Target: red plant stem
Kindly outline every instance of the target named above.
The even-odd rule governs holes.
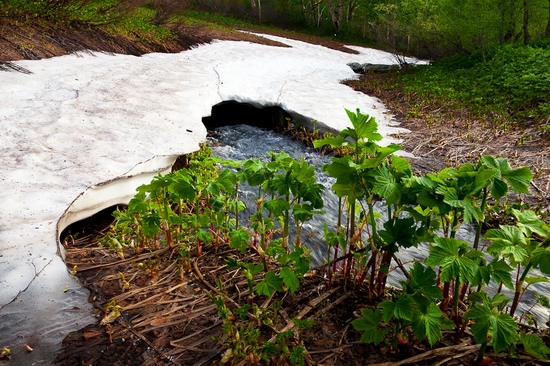
[[[450,290],[450,282],[445,282],[443,288],[443,296],[444,300],[442,303],[442,310],[445,311],[448,309],[448,305],[450,301],[450,294],[449,296]]]
[[[173,246],[173,242],[171,232],[168,228],[164,230],[165,235],[167,243],[171,249]],[[168,226],[167,223],[166,226]]]
[[[460,297],[460,301],[463,301],[467,292],[469,288],[469,282],[466,282],[466,283],[462,285],[461,290]]]
[[[514,297],[510,311],[510,315],[513,317],[519,303],[521,293],[522,289],[522,284],[524,279],[532,264],[528,264],[522,276],[520,277],[521,264],[518,264],[516,280]]]
[[[360,291],[363,283],[368,273],[368,268],[372,265],[371,261],[372,262],[374,258],[374,256],[371,256],[365,267],[365,270],[362,271],[361,275],[358,280],[358,285],[357,290]]]
[[[374,282],[376,274],[376,271],[377,253],[375,252],[374,251],[371,258],[372,262],[371,274],[369,284],[369,292],[368,290],[369,296],[369,302],[373,302]]]
[[[336,266],[338,255],[338,251],[339,247],[340,246],[336,245],[334,255],[333,268],[333,272],[336,272]]]
[[[378,297],[383,296],[387,277],[387,273],[383,272],[384,271],[380,271],[378,272],[377,287],[377,293]],[[387,266],[388,270],[391,263],[392,256],[392,252],[389,250],[384,252],[382,259],[381,266]]]
[[[344,285],[347,286],[347,284],[350,279],[351,270],[353,266],[353,257],[351,249],[350,249],[347,256],[346,260],[343,262],[345,263],[344,266]]]
[[[197,246],[196,253],[197,257],[201,257],[202,255],[202,248],[201,241],[199,240],[197,240]]]

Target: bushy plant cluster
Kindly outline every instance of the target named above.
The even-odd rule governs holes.
[[[329,285],[338,277],[347,291],[360,291],[372,306],[361,310],[362,316],[352,322],[364,342],[378,344],[386,342],[396,349],[399,344],[422,341],[433,348],[446,330],[452,330],[457,344],[468,331],[481,346],[480,359],[489,345],[495,353],[516,353],[518,348],[538,357],[547,358],[550,350],[539,337],[519,329],[516,311],[529,285],[548,281],[547,277],[533,275],[534,268],[550,275],[550,228],[531,210],[513,210],[514,224],[501,226],[482,233],[490,199],[499,201],[511,191],[527,194],[532,175],[528,167],[512,168],[506,159],[483,155],[478,161],[420,176],[414,175],[407,159],[394,154],[401,148],[397,145],[380,146],[381,135],[374,119],[362,113],[347,111],[352,126],[343,130],[339,136],[329,136],[315,142],[315,147],[347,148],[350,154],[333,158],[323,169],[336,180],[331,189],[339,196],[338,222],[325,224],[324,235],[328,248],[325,268]],[[269,153],[266,160],[224,161],[214,158],[206,148],[191,159],[189,168],[156,178],[149,184],[141,186],[126,211],[116,213],[117,221],[103,242],[120,253],[169,247],[180,252],[179,263],[182,269],[188,268],[193,257],[201,256],[205,250],[234,249],[226,259],[226,265],[242,272],[248,284],[247,301],[243,306],[232,303],[220,283],[212,298],[223,321],[226,334],[224,362],[299,363],[304,353],[299,334],[285,333],[266,342],[260,342],[260,330],[277,322],[278,303],[264,307],[261,300],[279,293],[299,291],[303,279],[310,267],[310,256],[300,237],[301,228],[315,215],[322,214],[323,204],[321,193],[325,187],[317,183],[313,167],[303,160],[295,160],[285,153]],[[428,256],[405,267],[398,256],[400,250],[429,244]],[[241,214],[245,206],[239,195],[239,186],[246,183],[257,191],[250,217],[244,220]],[[475,239],[470,243],[456,238],[457,231],[465,222],[477,225]],[[392,270],[402,271],[401,291],[388,291],[387,280]],[[485,290],[490,283],[497,284],[496,293],[488,294]],[[385,206],[384,217],[374,209],[379,205]],[[508,288],[514,295],[509,299],[502,289]],[[311,326],[296,319],[298,328]]]
[[[400,84],[405,85],[405,90],[411,94],[417,94],[427,99],[432,98],[449,101],[456,106],[466,107],[477,115],[492,116],[499,115],[501,119],[522,120],[526,118],[542,120],[550,116],[550,49],[541,41],[540,46],[504,46],[496,48],[484,54],[457,55],[435,62],[431,65],[417,67],[409,74],[405,74],[400,77]]]

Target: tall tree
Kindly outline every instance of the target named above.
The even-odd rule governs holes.
[[[340,30],[343,18],[345,0],[327,0],[328,5],[333,27],[335,34],[337,34]]]
[[[529,1],[525,0],[523,2],[523,26],[524,40],[524,44],[526,45],[530,43],[529,24],[529,19],[528,2]]]

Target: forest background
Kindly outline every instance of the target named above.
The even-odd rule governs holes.
[[[373,0],[257,0],[243,1],[189,0],[189,6],[196,9],[231,15],[238,18],[276,25],[282,27],[318,29],[322,34],[340,37],[366,40],[418,56],[432,59],[457,53],[483,50],[495,45],[518,43],[528,44],[532,41],[550,35],[550,2],[545,0],[490,0],[481,2],[470,0],[463,1],[449,0],[391,0],[387,1]]]

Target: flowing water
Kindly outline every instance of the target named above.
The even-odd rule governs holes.
[[[317,181],[326,187],[323,197],[324,202],[323,215],[315,215],[313,219],[304,225],[301,238],[305,246],[312,250],[311,256],[313,265],[319,265],[326,261],[328,253],[323,236],[323,226],[326,222],[329,228],[335,228],[338,214],[338,197],[329,189],[335,180],[322,172],[322,166],[330,161],[328,156],[324,156],[317,153],[311,148],[278,133],[246,125],[235,125],[216,128],[210,139],[212,148],[215,155],[224,159],[239,160],[245,160],[251,158],[267,158],[267,152],[285,152],[298,161],[302,156],[310,165],[315,166]],[[520,315],[529,310],[536,317],[540,325],[544,325],[548,320],[548,309],[538,305],[530,309],[535,302],[534,293],[550,296],[550,287],[546,282],[531,285],[516,313]],[[417,248],[401,249],[398,256],[402,262],[409,263],[414,260],[424,260],[428,255],[429,245],[422,245]],[[241,184],[239,195],[248,207],[255,207],[254,201],[257,190]],[[472,243],[475,235],[475,228],[465,223],[457,233],[457,238]],[[399,281],[406,279],[398,268],[390,274],[389,283],[393,285],[399,286]],[[491,294],[495,292],[497,287],[494,283],[486,290]],[[385,217],[384,205],[374,207]],[[511,299],[514,295],[510,291],[504,290],[507,296]],[[541,275],[537,272],[531,275]]]

